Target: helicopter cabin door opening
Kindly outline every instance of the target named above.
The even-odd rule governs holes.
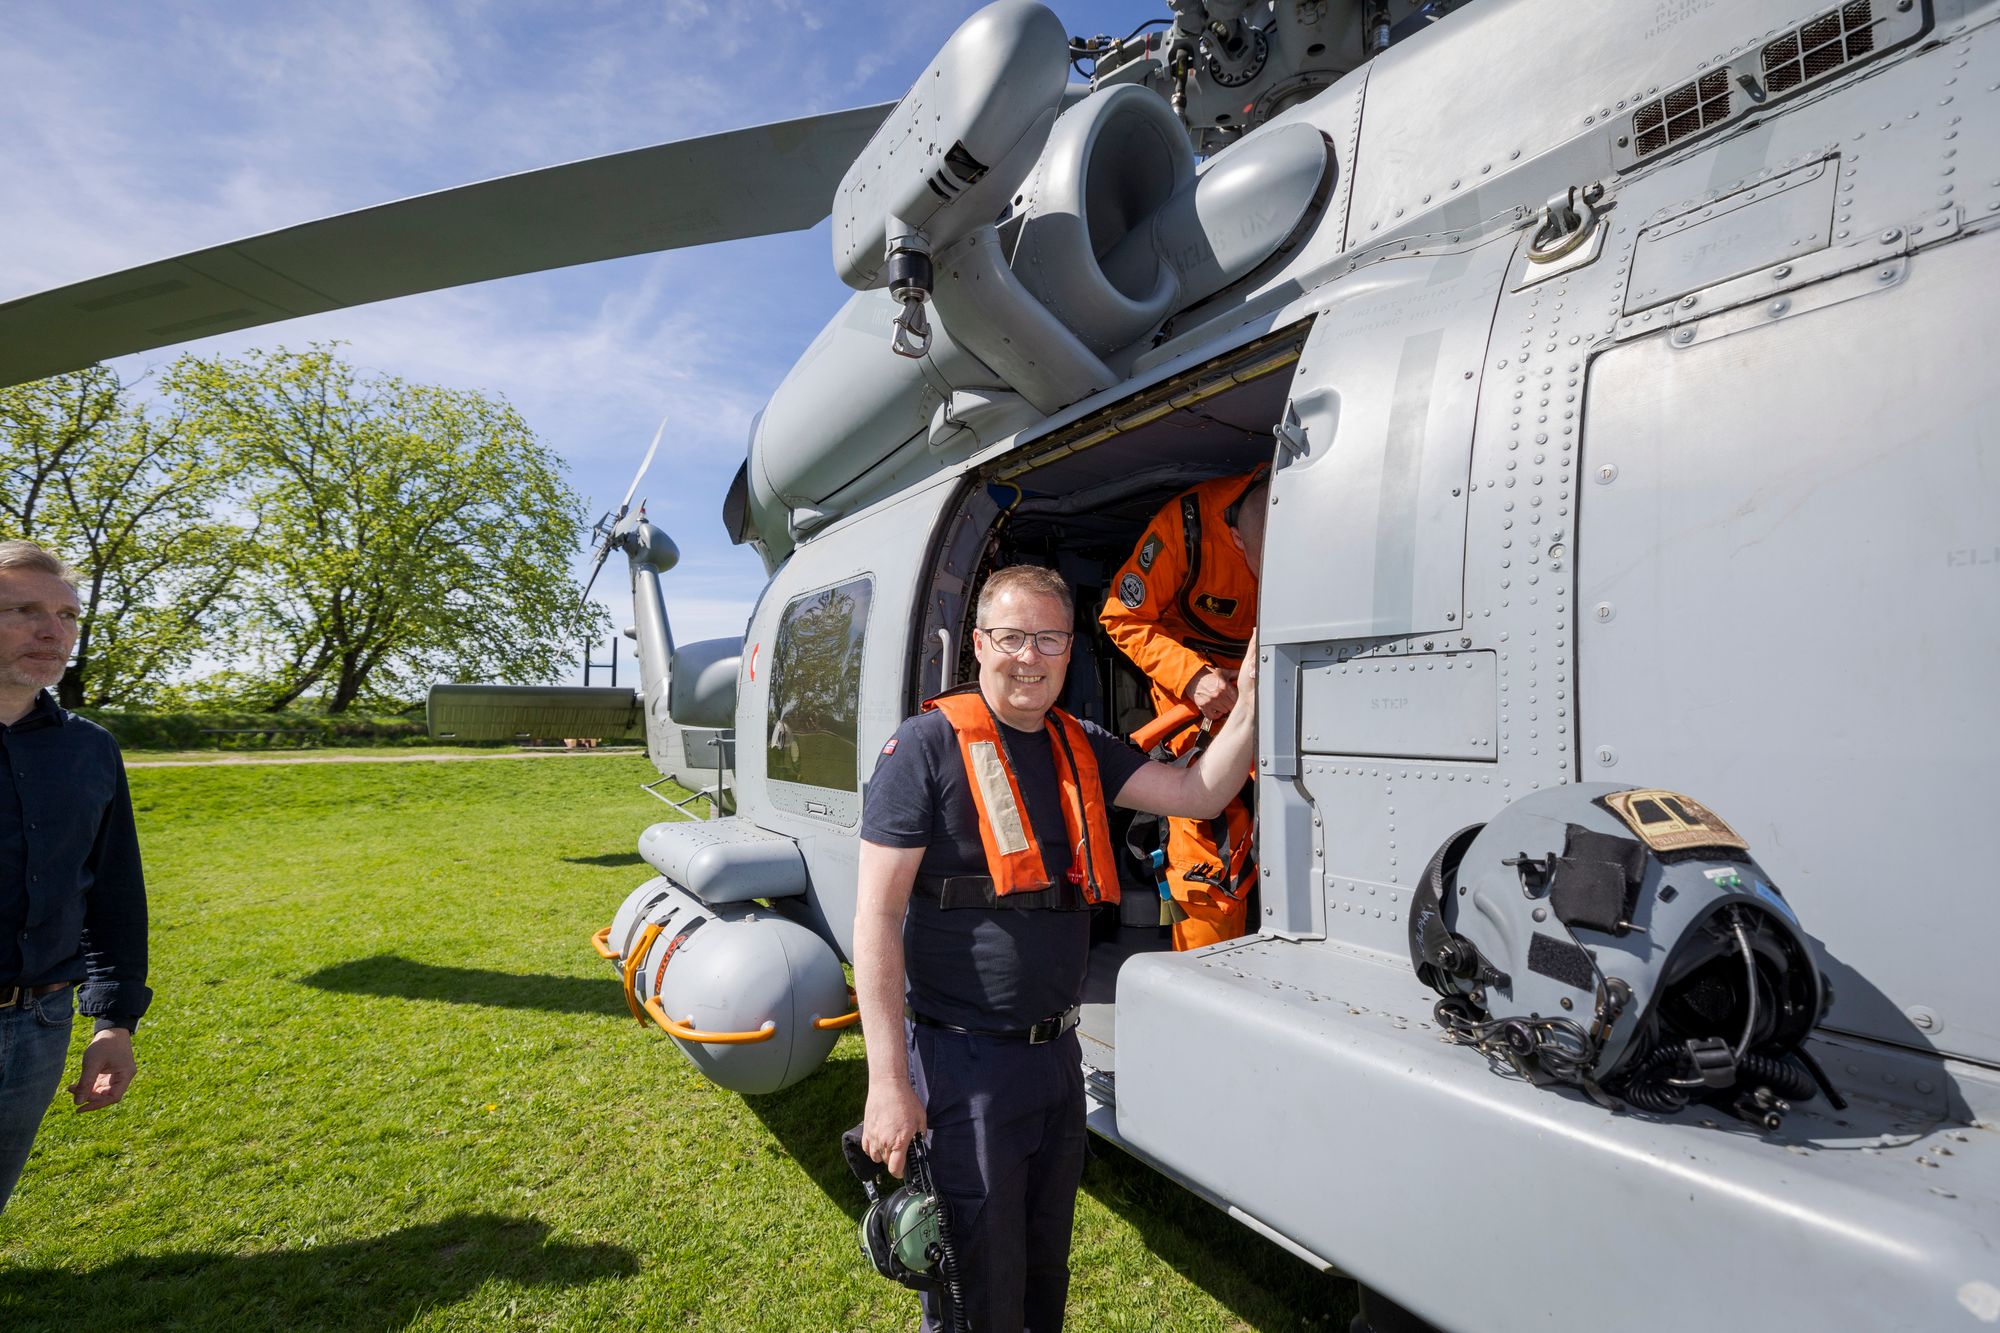
[[[1272,462],[1275,426],[1281,419],[1306,328],[1288,328],[1105,408],[972,474],[955,511],[946,514],[933,558],[907,709],[913,713],[924,698],[978,675],[971,641],[977,592],[990,572],[1024,562],[1055,568],[1074,589],[1076,620],[1070,667],[1060,707],[1128,738],[1154,719],[1147,678],[1107,637],[1097,621],[1120,567],[1128,560],[1150,520],[1172,497],[1203,481],[1246,473]],[[1154,817],[1113,810],[1113,842],[1120,846],[1121,905],[1098,911],[1081,1027],[1087,1064],[1104,1073],[1113,1070],[1112,1012],[1117,971],[1134,954],[1172,949],[1156,872],[1130,846],[1157,847],[1161,834]]]

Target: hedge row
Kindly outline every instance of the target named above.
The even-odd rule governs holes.
[[[169,750],[339,746],[412,745],[431,742],[425,723],[420,717],[343,714],[216,712],[123,712],[88,709],[78,711],[108,729],[126,750]]]

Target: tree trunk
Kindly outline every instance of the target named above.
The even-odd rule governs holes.
[[[86,680],[90,664],[93,627],[87,610],[74,648],[72,660],[67,666],[55,689],[57,702],[64,707],[73,710],[86,704]],[[97,581],[91,584],[92,611],[96,600]]]
[[[55,688],[56,701],[63,707],[72,710],[82,706],[85,702],[83,674],[80,663],[73,663],[66,668]]]
[[[338,714],[346,712],[356,700],[365,682],[366,672],[357,668],[350,653],[347,660],[343,661],[335,686],[328,699],[326,710],[329,714]]]

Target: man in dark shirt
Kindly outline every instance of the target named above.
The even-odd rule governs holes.
[[[78,1109],[91,1112],[119,1102],[135,1074],[132,1030],[148,1004],[145,901],[135,827],[121,758],[109,733],[57,706],[46,690],[61,678],[77,636],[80,612],[74,572],[31,541],[0,541],[0,1209],[4,1209],[62,1076],[75,1007],[97,1020],[77,1081],[68,1088]]]
[[[881,754],[863,806],[853,962],[870,1071],[862,1146],[900,1176],[912,1138],[927,1131],[935,1185],[948,1201],[970,1325],[977,1333],[1057,1330],[1062,1325],[1075,1194],[1083,1166],[1085,1134],[1081,1056],[1074,1030],[1088,959],[1090,903],[1117,882],[1101,820],[1107,802],[1158,814],[1214,817],[1240,788],[1254,749],[1255,646],[1252,642],[1237,683],[1242,700],[1205,753],[1191,768],[1150,762],[1115,737],[1054,710],[1068,665],[1075,615],[1068,585],[1047,569],[1018,565],[993,574],[980,593],[975,634],[980,710],[962,702],[905,721]],[[925,1297],[925,1328],[940,1328],[938,1304]]]

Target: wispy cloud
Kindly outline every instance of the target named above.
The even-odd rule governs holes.
[[[754,4],[693,0],[466,0],[422,6],[397,0],[306,0],[281,6],[240,1],[190,6],[15,5],[0,55],[1,299],[395,198],[538,166],[897,97],[973,4],[892,5],[885,0],[768,0]],[[358,365],[407,378],[506,395],[567,462],[594,510],[614,505],[663,411],[675,422],[647,493],[685,555],[668,580],[679,636],[736,633],[762,580],[753,556],[726,543],[718,511],[755,413],[845,294],[830,272],[824,226],[812,232],[628,260],[420,296],[199,342],[186,349],[209,355],[341,339]],[[608,569],[600,583],[624,623],[624,571]],[[128,378],[184,349],[123,360]],[[1103,26],[1095,12],[1071,19],[1078,30]]]

